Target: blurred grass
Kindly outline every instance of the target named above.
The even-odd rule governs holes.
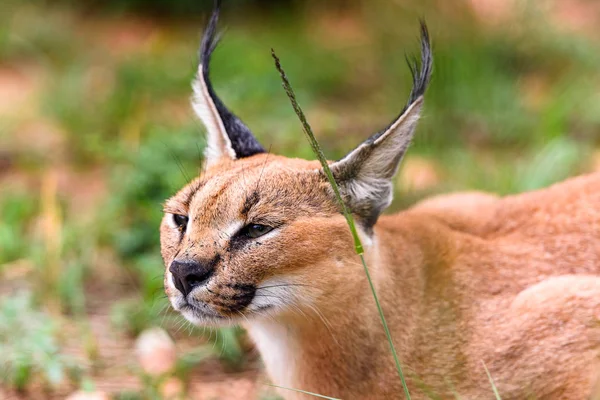
[[[87,3],[6,0],[0,17],[0,264],[0,290],[11,295],[22,289],[33,294],[23,307],[32,314],[84,323],[108,307],[115,329],[133,336],[149,326],[161,324],[175,334],[180,329],[179,320],[169,313],[162,292],[162,272],[158,236],[162,202],[198,173],[204,141],[203,130],[188,104],[198,42],[205,15],[199,11],[180,13],[193,3],[182,1],[168,16],[160,4],[155,12],[140,14],[138,2]],[[470,6],[470,2],[458,2],[450,9],[439,2],[285,2],[275,6],[241,0],[227,9],[223,19],[226,33],[213,61],[213,81],[221,97],[251,127],[265,147],[287,156],[313,158],[270,60],[270,47],[276,48],[295,84],[296,93],[327,156],[338,159],[367,136],[385,126],[398,113],[408,96],[410,80],[403,53],[417,53],[418,17],[427,19],[434,44],[435,63],[434,76],[414,145],[401,170],[393,209],[404,208],[427,195],[455,190],[478,189],[507,194],[538,188],[592,169],[592,159],[600,144],[600,90],[598,32],[571,32],[558,28],[551,14],[531,3],[516,9],[500,24]],[[245,358],[238,331],[193,332],[206,337],[228,363],[241,365]],[[39,333],[56,339],[55,356],[61,358],[60,337],[54,329]],[[9,336],[2,336],[0,344],[19,351]],[[12,385],[22,386],[20,378],[12,378]],[[0,318],[10,315],[3,307]]]

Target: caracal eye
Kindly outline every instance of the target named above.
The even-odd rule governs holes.
[[[273,230],[273,227],[267,226],[268,225],[254,224],[250,224],[248,225],[242,229],[241,234],[249,238],[257,238]]]
[[[173,214],[173,220],[178,229],[182,232],[185,232],[188,222],[189,218],[186,216],[177,214]]]

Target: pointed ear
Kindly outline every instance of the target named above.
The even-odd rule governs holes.
[[[219,41],[215,36],[220,6],[220,1],[215,1],[215,6],[208,25],[204,33],[200,49],[200,61],[196,77],[193,83],[193,90],[192,105],[197,116],[201,119],[207,130],[207,146],[205,150],[205,158],[208,166],[215,163],[222,158],[237,159],[251,156],[265,151],[246,125],[225,106],[216,94],[209,79],[209,66],[211,55]]]
[[[421,22],[421,65],[419,70],[416,60],[409,64],[413,77],[413,87],[407,104],[397,118],[384,130],[375,134],[360,145],[341,160],[333,163],[330,167],[344,197],[345,202],[352,212],[358,216],[363,224],[368,228],[372,227],[383,210],[391,203],[393,190],[392,179],[397,171],[400,162],[411,142],[419,117],[423,102],[423,97],[431,76],[432,66],[432,56],[428,33],[425,24]]]

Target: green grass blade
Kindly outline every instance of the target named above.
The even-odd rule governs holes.
[[[320,398],[332,400],[342,400],[340,399],[323,395],[311,392],[293,388],[289,388],[276,385],[268,383],[265,383],[265,385],[281,389],[293,391],[309,395]]]
[[[272,48],[272,55],[275,61],[276,67],[281,77],[284,89],[294,109],[302,124],[304,132],[315,154],[319,160],[341,207],[353,237],[355,250],[359,256],[373,296],[395,363],[398,374],[402,383],[406,398],[410,400],[410,394],[407,386],[402,368],[396,352],[388,326],[365,260],[363,247],[360,239],[352,216],[345,204],[342,198],[337,184],[330,169],[326,159],[319,145],[305,116],[296,99],[296,97],[278,58]]]
[[[354,243],[354,247],[357,254],[363,254],[363,249],[362,244],[356,230],[353,218],[342,199],[339,189],[323,153],[302,110],[297,102],[295,95],[286,75],[281,66],[280,62],[273,49],[271,49],[272,55],[275,61],[276,67],[280,74],[282,80],[284,89],[291,102],[294,109],[302,124],[305,133],[313,151],[319,160],[330,183],[352,233]]]
[[[483,366],[493,390],[496,400],[501,400],[501,397],[499,393],[492,377],[484,362],[482,361]]]

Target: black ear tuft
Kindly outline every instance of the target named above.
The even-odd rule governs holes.
[[[216,0],[210,20],[203,36],[199,52],[202,76],[209,94],[219,115],[231,144],[231,146],[237,158],[242,158],[265,152],[264,148],[260,144],[253,135],[249,128],[236,116],[227,108],[216,94],[209,79],[209,67],[211,55],[218,43],[218,37],[216,34],[216,29],[220,10],[221,0]]]
[[[421,31],[421,63],[420,70],[415,57],[412,58],[412,61],[407,58],[407,62],[413,78],[413,86],[407,104],[400,114],[403,114],[406,109],[420,97],[423,96],[431,79],[433,60],[430,41],[428,30],[425,21],[421,19],[420,23]]]
[[[371,136],[367,141],[372,142],[388,131],[393,124],[400,118],[415,101],[424,95],[429,84],[431,78],[433,67],[433,57],[428,29],[424,20],[420,20],[421,38],[421,59],[420,68],[416,57],[405,57],[412,76],[413,84],[408,100],[406,104],[396,118],[384,129]]]

